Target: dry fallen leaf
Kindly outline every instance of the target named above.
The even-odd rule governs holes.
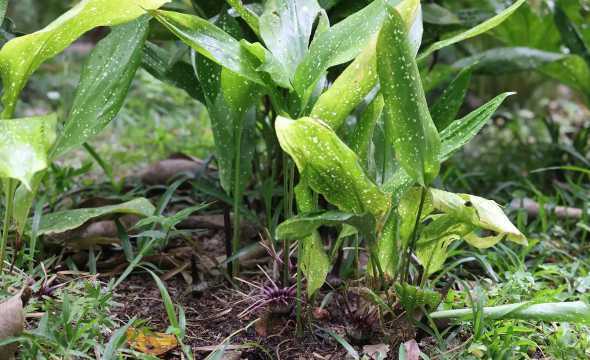
[[[387,358],[390,348],[390,346],[382,343],[378,344],[372,345],[367,345],[363,346],[363,354],[367,355],[370,359],[383,359]]]
[[[127,342],[132,348],[143,353],[158,356],[167,353],[179,345],[175,336],[170,334],[151,332],[147,330],[140,330],[133,328],[129,328],[127,331]]]
[[[24,326],[24,320],[23,301],[21,295],[24,293],[21,292],[4,302],[0,303],[0,340],[4,340],[8,338],[18,336],[23,332]],[[19,344],[14,343],[0,347],[0,360],[9,360],[14,359],[14,355]]]
[[[405,342],[403,345],[405,348],[408,360],[419,360],[420,354],[421,352],[418,344],[415,339],[412,339],[412,340]]]

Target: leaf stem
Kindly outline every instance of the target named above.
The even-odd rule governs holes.
[[[6,247],[8,239],[8,234],[10,229],[10,225],[13,214],[14,202],[14,194],[16,186],[16,181],[12,179],[8,179],[3,183],[6,185],[5,200],[6,205],[5,209],[4,220],[2,231],[2,236],[0,242],[0,275],[3,271],[5,257]]]

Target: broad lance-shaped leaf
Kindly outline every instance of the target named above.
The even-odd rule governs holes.
[[[318,15],[322,10],[316,0],[269,0],[265,2],[264,12],[260,18],[260,34],[270,52],[280,61],[287,71],[290,77],[294,74],[297,67],[307,52],[314,23]]]
[[[355,153],[343,143],[331,128],[318,120],[310,118],[302,118],[297,121],[278,116],[275,123],[276,132],[282,149],[289,154],[294,161],[301,175],[313,190],[323,195],[328,201],[336,206],[342,211],[356,214],[371,213],[380,224],[389,210],[390,203],[389,196],[380,190],[366,175]]]
[[[526,0],[517,0],[516,2],[495,16],[474,27],[447,39],[436,42],[428,47],[427,49],[418,56],[417,61],[421,62],[434,52],[443,48],[468,39],[477,36],[490,30],[499,25],[517,10],[520,6],[526,2]]]
[[[307,290],[308,296],[313,295],[324,283],[331,266],[330,265],[330,260],[324,250],[322,239],[317,231],[301,240],[303,242],[302,247],[301,262],[302,270],[307,280]]]
[[[254,56],[241,46],[239,41],[223,30],[206,20],[196,16],[169,11],[158,10],[150,12],[155,18],[173,33],[182,41],[188,45],[200,54],[235,73],[242,76],[250,81],[263,85],[264,83],[257,71],[258,61]]]
[[[563,42],[569,49],[572,53],[578,55],[584,59],[590,67],[590,44],[587,44],[576,26],[562,9],[558,3],[555,7],[554,14],[555,23],[559,30]]]
[[[452,67],[459,68],[472,67],[473,71],[477,73],[493,75],[522,71],[536,70],[547,64],[561,60],[570,55],[523,47],[504,47],[487,50],[472,56],[464,58],[454,63]]]
[[[377,31],[361,44],[365,46],[355,59],[340,75],[329,89],[322,94],[314,106],[310,116],[321,119],[335,129],[339,128],[347,117],[361,102],[375,86],[378,81],[376,54]],[[405,0],[397,3],[396,8],[400,13],[407,25],[414,54],[416,54],[420,45],[422,37],[422,23],[420,2],[416,0]],[[353,33],[357,30],[347,29]],[[386,13],[384,8],[382,14]],[[380,21],[384,21],[384,16]],[[313,44],[310,53],[309,57],[313,48]]]
[[[154,77],[162,81],[170,84],[185,91],[189,95],[200,102],[204,102],[204,97],[193,68],[188,62],[182,60],[174,61],[171,54],[167,51],[148,41],[144,46],[142,60],[142,67]]]
[[[259,86],[234,72],[220,66],[206,57],[193,52],[192,57],[192,62],[203,91],[211,123],[215,144],[215,151],[220,170],[220,181],[222,186],[227,193],[241,192],[250,178],[252,168],[251,164],[255,142],[254,138],[255,124],[255,106],[259,96]],[[239,27],[233,18],[222,16],[219,20],[219,24],[222,28],[230,33],[238,35]]]
[[[378,72],[385,103],[385,121],[389,122],[391,133],[387,136],[391,136],[396,153],[396,157],[400,164],[410,176],[422,185],[427,185],[438,175],[440,164],[439,160],[440,140],[438,132],[430,116],[417,65],[408,40],[405,24],[399,13],[393,8],[388,8],[390,17],[384,24],[379,35],[377,46],[377,54]]]
[[[492,246],[505,237],[509,240],[522,245],[527,245],[526,237],[513,225],[504,213],[501,207],[494,201],[468,194],[457,194],[435,189],[430,189],[432,200],[432,205],[435,210],[449,215],[461,222],[482,230],[492,232],[492,235],[487,237],[480,237],[474,234],[466,236],[465,239],[472,245],[480,248],[484,248]]]
[[[17,119],[0,120],[0,178],[10,178],[19,180],[27,189],[31,189],[31,182],[34,174],[44,169],[48,166],[48,152],[56,138],[56,132],[57,118],[55,114],[43,116]]]
[[[5,107],[4,114],[12,114],[19,94],[30,76],[42,63],[58,54],[84,33],[98,26],[112,26],[130,21],[144,14],[146,9],[156,9],[170,0],[84,0],[79,3],[43,29],[34,33],[12,39],[0,51],[0,72],[4,86],[4,92],[2,100]]]
[[[363,165],[367,170],[369,167],[369,155],[372,138],[376,124],[382,115],[384,104],[383,96],[379,93],[371,102],[360,117],[350,137],[349,143],[351,148],[358,156]]]
[[[296,91],[302,99],[306,100],[314,89],[315,85],[325,71],[330,67],[345,63],[355,58],[366,46],[370,40],[379,30],[385,18],[385,4],[384,0],[373,1],[373,2],[361,10],[343,20],[321,34],[315,37],[310,46],[307,54],[298,66],[293,79],[293,84]],[[399,1],[390,1],[398,4]]]
[[[508,92],[499,95],[485,104],[481,106],[464,117],[453,122],[440,133],[442,144],[440,155],[441,162],[447,160],[456,151],[461,148],[466,144],[477,134],[507,97],[515,93]]]
[[[470,67],[464,67],[448,86],[432,106],[430,110],[432,118],[438,130],[441,131],[447,127],[450,123],[454,121],[462,105],[470,83],[472,70]]]
[[[130,23],[116,27],[112,31],[107,37],[100,41],[92,52],[82,71],[69,117],[52,153],[53,159],[76,147],[80,146],[105,128],[121,109],[134,76],[141,62],[143,46],[149,30],[149,18],[145,16]]]
[[[300,263],[302,271],[307,281],[307,291],[309,297],[323,285],[330,270],[330,259],[324,249],[321,237],[316,228],[303,232],[298,233],[302,228],[296,225],[291,231],[287,231],[287,234],[280,234],[281,238],[297,240],[301,242],[301,261]],[[312,191],[309,187],[306,180],[302,178],[299,183],[294,189],[298,213],[309,213],[313,211],[315,207]]]
[[[80,227],[85,223],[95,218],[107,215],[118,214],[131,214],[145,217],[153,215],[155,211],[155,207],[146,198],[138,198],[124,203],[96,208],[86,208],[62,211],[51,213],[43,216],[40,223],[38,233],[40,235],[46,235],[57,234]]]
[[[441,150],[439,160],[443,162],[449,159],[453,153],[461,148],[471,140],[481,129],[495,112],[502,103],[511,93],[503,93],[488,102],[464,117],[455,121],[440,133],[441,141]],[[389,181],[382,186],[384,191],[392,193],[394,201],[401,198],[402,194],[414,184],[412,177],[402,168],[400,167]]]

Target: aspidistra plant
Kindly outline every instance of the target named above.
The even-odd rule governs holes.
[[[329,89],[321,96],[310,116],[294,120],[283,117],[277,118],[276,129],[282,148],[294,159],[302,179],[312,190],[320,194],[338,210],[304,214],[286,221],[277,228],[277,236],[298,239],[310,235],[320,226],[353,225],[367,240],[370,258],[369,274],[383,282],[406,278],[411,253],[416,254],[423,268],[424,277],[441,269],[447,254],[446,250],[452,241],[462,239],[476,247],[487,248],[506,238],[520,244],[526,244],[526,238],[510,222],[495,202],[471,195],[450,193],[431,188],[432,181],[437,177],[441,163],[468,142],[483,126],[509,93],[501,94],[463,118],[452,121],[445,120],[435,123],[428,108],[418,69],[418,61],[425,58],[424,53],[416,57],[406,23],[397,9],[387,6],[388,15],[374,44],[370,44],[351,66],[358,62],[371,65],[355,68],[359,74],[366,70],[377,74],[353,77],[347,72],[355,69],[348,67],[340,77],[365,80],[371,84],[362,86],[368,90],[379,82],[380,90],[359,119],[348,144],[336,133],[342,120],[329,115],[339,114],[337,96]],[[461,73],[443,95],[447,104],[438,106],[437,119],[455,117],[465,89],[465,73]],[[456,37],[454,41],[459,41],[487,30],[502,21],[523,2],[519,1],[494,18]],[[326,273],[317,270],[307,272],[308,280],[316,284],[324,282]],[[426,53],[454,42],[446,40],[443,45],[433,44]],[[373,57],[362,58],[362,54],[373,52]],[[315,269],[324,269],[324,265],[316,265]],[[340,100],[346,105],[347,97]],[[336,109],[330,113],[328,106]],[[321,277],[309,280],[310,276]],[[360,101],[364,98],[354,95]]]
[[[488,31],[509,17],[525,0],[519,0],[497,15],[472,28],[433,44],[417,56],[422,36],[421,6],[418,0],[377,0],[332,26],[316,0],[269,0],[264,3],[262,14],[258,16],[236,1],[228,1],[251,29],[256,38],[247,40],[223,23],[224,13],[213,23],[194,15],[163,10],[151,11],[152,15],[194,51],[193,62],[211,118],[222,185],[234,198],[234,215],[239,215],[238,205],[246,179],[243,175],[250,167],[246,146],[253,146],[254,142],[246,140],[252,123],[246,110],[256,108],[262,95],[270,99],[271,111],[255,117],[265,125],[275,125],[281,145],[294,161],[300,173],[300,183],[293,189],[300,214],[316,211],[313,192],[320,194],[342,211],[357,215],[370,214],[374,219],[373,263],[375,271],[391,277],[396,271],[393,241],[384,241],[394,233],[398,218],[409,218],[395,215],[403,195],[416,183],[425,189],[420,196],[426,204],[429,198],[428,187],[437,174],[440,163],[475,135],[508,94],[503,94],[459,121],[453,122],[468,83],[469,73],[463,71],[451,85],[436,112],[434,125],[425,102],[418,71],[414,68],[408,70],[409,62],[424,62],[434,51]],[[331,262],[323,250],[318,233],[312,231],[292,237],[303,245],[299,259],[308,281],[308,293],[312,293],[323,283]],[[337,134],[348,116],[365,101],[371,101],[346,144]],[[329,68],[352,61],[326,90],[326,73]],[[395,36],[390,14],[393,7],[403,23],[404,36]],[[249,99],[233,111],[226,100]],[[403,47],[392,48],[388,41],[404,39]],[[411,93],[406,97],[395,91],[396,85]],[[224,86],[238,80],[243,86]],[[330,160],[331,164],[321,164],[318,159]],[[234,233],[234,252],[239,244]],[[383,145],[376,151],[373,142]],[[399,74],[397,66],[407,71]],[[403,61],[395,57],[403,54]]]
[[[4,261],[6,242],[13,218],[20,237],[23,233],[31,205],[43,178],[44,171],[51,162],[77,146],[81,145],[104,128],[114,117],[121,107],[135,73],[141,62],[142,49],[149,29],[146,10],[158,9],[168,0],[84,0],[43,29],[33,33],[11,39],[0,50],[0,73],[3,84],[1,126],[3,130],[0,136],[0,170],[6,202],[0,251],[0,265]],[[61,131],[57,130],[58,122],[55,114],[39,117],[14,119],[18,98],[30,77],[42,63],[55,56],[86,32],[98,26],[114,26],[113,30],[93,51],[83,69],[72,107]]]

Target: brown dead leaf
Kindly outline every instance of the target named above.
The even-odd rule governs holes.
[[[152,332],[146,329],[140,330],[133,328],[129,328],[126,333],[127,337],[127,341],[131,348],[146,354],[157,356],[162,355],[176,348],[178,344],[176,337],[170,334]]]
[[[24,328],[24,319],[23,302],[21,298],[21,292],[4,302],[0,303],[0,340],[4,340],[12,337],[19,336],[22,332]],[[18,345],[15,343],[0,347],[0,360],[7,360],[14,359],[14,355],[17,349]]]

